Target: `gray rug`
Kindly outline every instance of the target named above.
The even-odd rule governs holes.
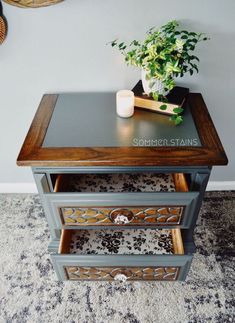
[[[57,281],[47,251],[49,236],[48,228],[38,195],[0,195],[0,322],[35,323],[45,322],[50,323],[109,323],[155,323],[178,322],[182,323],[219,322],[235,322],[235,316],[233,295],[235,278],[234,271],[234,234],[235,212],[235,192],[211,192],[206,195],[195,235],[197,250],[190,273],[186,282],[140,282],[129,283],[85,282],[69,282],[63,283]]]

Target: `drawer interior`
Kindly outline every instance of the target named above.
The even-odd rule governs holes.
[[[59,254],[93,255],[134,255],[138,254],[143,255],[184,255],[184,250],[180,228],[170,230],[166,229],[153,230],[149,229],[136,229],[110,230],[112,229],[104,230],[72,230],[66,229],[62,230],[61,239],[59,249]]]
[[[185,174],[181,173],[170,174],[172,173],[161,174],[148,172],[150,173],[136,173],[92,174],[56,174],[52,179],[52,183],[54,192],[125,192],[188,192],[188,186]]]

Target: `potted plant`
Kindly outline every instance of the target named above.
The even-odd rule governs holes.
[[[141,76],[144,92],[155,100],[166,101],[165,97],[175,86],[175,78],[182,77],[188,72],[192,76],[195,71],[198,72],[198,66],[199,58],[192,54],[199,42],[208,40],[204,33],[198,33],[186,30],[179,30],[179,24],[176,20],[172,20],[158,29],[152,28],[148,31],[145,39],[141,42],[137,40],[133,40],[129,46],[124,42],[119,42],[117,39],[111,42],[111,47],[117,47],[121,52],[124,55],[126,63],[141,68]],[[177,124],[181,123],[183,119],[178,114],[172,116],[171,119]],[[179,114],[182,109],[178,110]]]

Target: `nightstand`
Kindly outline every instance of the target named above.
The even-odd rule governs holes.
[[[123,119],[117,116],[115,110],[115,93],[70,93],[68,94],[50,94],[44,95],[21,150],[17,162],[19,166],[31,166],[50,229],[51,237],[49,249],[54,267],[60,280],[185,280],[195,251],[193,233],[212,166],[227,164],[227,158],[205,104],[201,95],[194,93],[189,95],[186,105],[183,124],[179,126],[172,125],[166,116],[136,109],[133,118]]]

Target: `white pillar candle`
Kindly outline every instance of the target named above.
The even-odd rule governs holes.
[[[125,118],[131,117],[134,113],[134,94],[132,91],[128,90],[121,90],[116,93],[116,111],[119,116]]]

